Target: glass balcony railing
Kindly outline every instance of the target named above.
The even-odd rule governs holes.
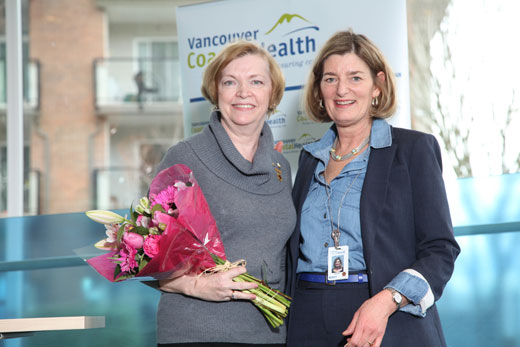
[[[23,73],[23,100],[25,109],[29,111],[34,111],[39,109],[40,85],[40,80],[39,76],[40,70],[40,63],[36,60],[30,60],[24,64]],[[5,113],[7,100],[7,77],[6,62],[5,58],[0,58],[0,111]]]
[[[102,58],[94,61],[95,90],[95,105],[98,110],[117,107],[123,108],[128,107],[136,107],[140,109],[165,106],[179,103],[181,99],[180,74],[180,67],[178,59],[146,58],[137,59],[131,58]]]
[[[105,227],[90,220],[82,213],[5,218],[0,218],[0,319],[13,318],[87,315],[106,317],[107,328],[82,331],[57,331],[41,333],[19,339],[6,339],[5,347],[32,346],[91,346],[94,338],[98,347],[121,345],[132,347],[156,345],[156,307],[161,293],[137,281],[110,283],[88,266],[74,251],[94,243],[105,236]],[[441,318],[448,346],[520,346],[520,299],[520,258],[516,257],[520,244],[520,211],[516,204],[520,190],[520,173],[493,177],[462,179],[447,185],[455,233],[462,250],[455,266],[455,271],[437,305]],[[121,174],[134,172],[138,178],[138,169],[99,170],[99,179],[122,178]],[[125,214],[129,206],[124,206],[118,213]],[[116,193],[114,186],[105,192]]]

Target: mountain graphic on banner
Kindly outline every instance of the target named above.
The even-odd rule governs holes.
[[[291,34],[295,32],[309,29],[318,31],[319,27],[315,26],[308,20],[298,14],[290,14],[284,13],[286,14],[281,15],[277,22],[273,26],[269,31],[267,31],[265,35],[268,35],[280,26],[280,30],[281,29],[289,31],[282,36],[284,36]],[[311,24],[310,26],[307,24]]]

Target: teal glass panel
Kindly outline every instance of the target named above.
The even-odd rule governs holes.
[[[137,281],[111,283],[99,275],[75,254],[74,250],[94,243],[104,237],[104,227],[90,220],[82,213],[0,219],[0,319],[15,318],[89,315],[106,317],[106,328],[101,329],[43,332],[27,337],[4,340],[3,346],[12,347],[35,346],[91,346],[95,340],[95,346],[152,346],[156,344],[155,331],[155,315],[160,292]],[[520,174],[458,180],[454,186],[446,185],[457,238],[462,250],[455,266],[454,274],[438,304],[448,346],[502,346],[507,347],[520,346],[520,257],[516,256],[520,247],[520,213],[516,201],[520,193]],[[115,211],[123,215],[128,211]]]
[[[481,347],[494,346],[507,347],[520,346],[520,259],[518,255],[520,251],[520,232],[473,235],[456,237],[462,250],[460,255],[456,262],[455,271],[441,298],[437,303],[448,346],[456,347],[463,346]],[[519,230],[520,223],[516,223]]]
[[[57,317],[68,316],[105,316],[106,329],[96,329],[38,332],[31,336],[5,341],[5,346],[97,346],[101,347],[126,346],[152,346],[156,345],[155,323],[155,315],[159,292],[137,281],[118,283],[110,283],[87,266],[36,270],[10,273],[11,276],[20,276],[22,280],[16,281],[22,285],[7,292],[6,304],[1,310],[3,318]],[[20,307],[13,307],[12,296],[22,298],[19,303]],[[16,310],[20,314],[13,314]]]
[[[89,220],[82,212],[73,214],[49,215],[0,219],[0,250],[6,250],[0,254],[0,319],[42,317],[79,316],[106,316],[106,329],[98,329],[40,332],[28,337],[7,339],[2,342],[3,346],[92,346],[94,342],[96,346],[151,346],[156,344],[155,331],[155,318],[156,308],[160,292],[138,281],[129,281],[118,283],[111,283],[101,276],[74,253],[75,249],[90,245],[104,237],[104,226]],[[122,213],[127,211],[116,211]]]
[[[443,296],[437,303],[448,346],[471,346],[475,347],[484,346],[516,347],[520,345],[520,256],[520,210],[517,205],[520,194],[520,173],[495,176],[459,179],[453,184],[446,184],[450,205],[450,209],[457,239],[461,247],[461,252],[456,262],[453,276],[446,286]]]
[[[485,177],[459,179],[455,181],[447,182],[446,186],[450,207],[453,224],[456,228],[456,235],[464,235],[513,231],[520,231],[517,224],[520,220],[520,210],[518,207],[518,202],[520,195],[520,173],[509,174]]]

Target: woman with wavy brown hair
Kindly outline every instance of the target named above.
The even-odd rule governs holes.
[[[288,346],[328,347],[333,346],[368,347],[391,346],[446,346],[435,303],[451,276],[460,249],[454,237],[442,175],[441,155],[438,143],[432,135],[391,126],[385,119],[394,114],[397,107],[395,78],[393,72],[380,50],[366,36],[347,31],[341,31],[333,35],[323,46],[316,59],[306,87],[305,102],[309,116],[319,122],[333,122],[332,126],[319,141],[304,146],[300,156],[298,171],[293,189],[293,198],[297,212],[297,226],[289,245],[289,285],[294,301],[291,308],[289,321]],[[337,256],[343,257],[344,272],[331,271]]]

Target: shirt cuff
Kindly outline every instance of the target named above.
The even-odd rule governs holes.
[[[401,308],[400,311],[406,312],[416,316],[425,317],[427,309],[434,304],[434,298],[433,293],[426,279],[418,272],[412,269],[406,269],[393,278],[385,288],[390,288],[399,292],[407,298],[410,302],[409,304]]]

